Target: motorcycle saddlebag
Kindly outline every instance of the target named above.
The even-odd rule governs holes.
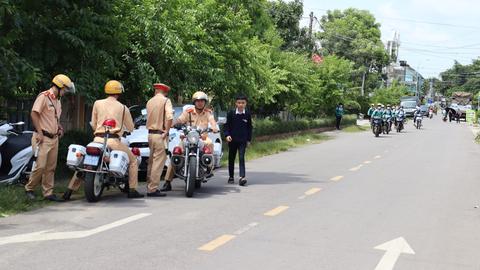
[[[110,161],[109,168],[111,173],[116,177],[123,177],[126,173],[128,166],[129,162],[129,159],[128,154],[122,151],[114,150],[110,152]]]
[[[83,159],[86,154],[86,149],[85,147],[81,145],[71,144],[68,148],[67,160],[66,162],[67,166],[72,167],[76,167],[80,165],[83,160]]]

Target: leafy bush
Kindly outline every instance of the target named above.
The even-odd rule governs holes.
[[[333,127],[335,123],[335,118],[331,117],[325,117],[327,118],[315,119],[303,119],[292,121],[281,121],[269,119],[255,120],[254,119],[253,128],[254,137],[280,134],[299,131],[305,131],[311,129],[327,127]],[[343,117],[342,124],[347,125],[356,123],[356,115],[347,115]]]

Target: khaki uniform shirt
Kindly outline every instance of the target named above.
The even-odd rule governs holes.
[[[39,94],[36,99],[32,107],[32,111],[38,112],[40,116],[39,121],[39,128],[42,130],[37,130],[37,132],[41,132],[43,130],[51,134],[57,134],[59,127],[59,120],[62,112],[61,105],[60,101],[56,98],[51,89]]]
[[[93,106],[91,123],[94,131],[94,134],[105,133],[105,129],[103,126],[103,122],[108,119],[112,119],[116,121],[116,127],[110,130],[110,134],[116,134],[121,136],[124,130],[131,132],[134,128],[134,125],[132,117],[128,108],[113,97],[108,97],[108,98],[96,101]]]
[[[208,127],[208,123],[210,123],[214,121],[214,117],[210,110],[206,109],[205,109],[200,113],[198,114],[194,108],[190,108],[182,113],[179,117],[177,121],[180,123],[189,125],[190,126],[194,126],[203,129],[207,129]],[[216,128],[214,127],[212,126],[212,128]]]
[[[146,108],[147,110],[147,119],[146,126],[148,130],[160,130],[168,133],[170,131],[165,130],[166,122],[173,119],[173,109],[171,101],[162,94],[157,94],[147,102]]]

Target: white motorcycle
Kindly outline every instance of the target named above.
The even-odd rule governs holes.
[[[109,131],[116,126],[116,120],[109,119],[104,121],[103,126],[105,129],[105,134],[103,143],[91,142],[86,147],[73,144],[69,146],[67,158],[67,166],[76,172],[79,176],[85,180],[84,189],[86,198],[88,202],[99,202],[105,187],[109,188],[111,186],[118,187],[122,192],[127,193],[129,189],[128,177],[129,155],[122,151],[112,150],[107,147],[107,140],[113,136]],[[138,148],[133,148],[132,153],[137,156],[137,162],[140,163],[140,152]],[[128,146],[128,141],[122,137],[122,143]]]
[[[148,160],[150,155],[150,150],[148,144],[148,131],[146,127],[147,112],[145,108],[142,108],[140,114],[134,120],[136,128],[131,134],[127,136],[131,148],[135,147],[140,150],[141,162],[139,166],[139,176],[146,178],[148,164]],[[221,159],[223,155],[222,146],[222,139],[220,134],[210,132],[209,137],[214,144],[214,149],[213,153],[214,159],[214,167],[217,168],[221,166]],[[173,152],[174,148],[180,144],[181,140],[180,136],[182,132],[172,127],[169,132],[169,139],[167,155],[167,159],[165,165],[165,170],[170,164],[170,158]],[[194,105],[186,105],[182,107],[174,107],[174,116],[178,117],[181,112],[186,110]],[[220,117],[218,123],[220,124],[224,123],[226,119]],[[131,110],[141,108],[140,106],[135,106],[130,108]],[[219,129],[218,124],[216,129]]]
[[[15,129],[16,127],[24,125],[24,122],[12,123],[0,122],[0,183],[5,184],[13,184],[18,183],[25,184],[31,172],[34,161],[34,155],[31,143],[33,132],[31,131],[27,131],[21,132]]]

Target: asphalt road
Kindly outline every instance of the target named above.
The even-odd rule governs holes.
[[[214,179],[202,187],[201,193],[192,199],[184,198],[183,182],[175,181],[174,190],[167,198],[128,200],[118,192],[113,192],[97,204],[76,201],[6,218],[0,219],[0,269],[197,269],[294,269],[383,270],[387,269],[480,270],[480,207],[480,183],[479,179],[480,147],[473,143],[473,136],[466,124],[444,123],[438,118],[424,121],[424,130],[415,130],[410,123],[402,134],[393,134],[376,138],[369,132],[352,134],[332,133],[335,138],[321,144],[308,146],[249,162],[247,168],[249,187],[226,184],[226,171],[218,171]]]

